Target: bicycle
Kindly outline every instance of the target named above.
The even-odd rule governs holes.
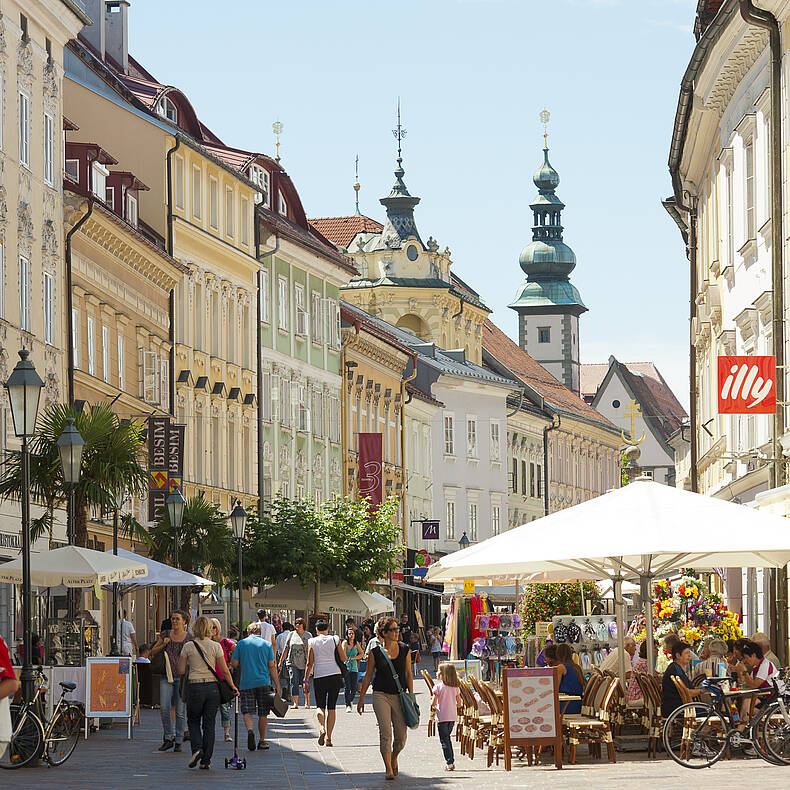
[[[765,739],[766,727],[776,713],[778,689],[755,692],[751,690],[745,693],[762,696],[771,695],[749,722],[744,729],[740,729],[739,715],[733,703],[745,695],[725,694],[720,685],[729,678],[710,678],[703,681],[701,688],[710,693],[711,702],[694,701],[680,706],[667,717],[663,730],[663,741],[665,749],[675,762],[685,767],[695,769],[710,767],[724,756],[727,749],[737,750],[752,747],[759,756],[768,762],[777,765],[790,764],[783,758],[773,753]],[[768,735],[776,740],[773,729]]]
[[[761,719],[763,723],[761,730],[762,738],[769,753],[779,762],[784,765],[790,765],[790,692],[785,685],[785,693],[780,693],[776,679],[773,683],[777,698],[767,709]]]
[[[52,718],[47,722],[43,715],[41,695],[47,689],[46,678],[40,668],[36,673],[36,691],[32,701],[11,705],[12,733],[10,743],[0,761],[0,769],[16,769],[24,766],[39,758],[43,758],[50,766],[62,765],[72,755],[81,734],[83,722],[83,709],[77,704],[64,698],[77,687],[74,682],[60,682],[61,695],[53,711]]]

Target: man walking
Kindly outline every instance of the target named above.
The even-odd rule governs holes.
[[[277,696],[281,694],[279,679],[275,665],[274,652],[271,642],[261,637],[260,622],[248,624],[247,630],[248,636],[238,642],[232,656],[232,668],[241,667],[241,673],[239,685],[241,710],[248,733],[248,750],[256,751],[256,743],[253,717],[257,714],[260,739],[257,745],[258,750],[270,749],[266,741],[267,717],[271,709],[272,700],[271,695],[273,685],[276,689]]]
[[[117,638],[118,642],[117,647],[119,654],[125,656],[130,656],[137,651],[137,642],[135,629],[133,625],[127,618],[127,610],[123,610],[119,612],[119,617],[117,631]]]
[[[409,615],[404,612],[401,616],[401,621],[399,625],[400,631],[400,640],[407,645],[409,645],[412,629],[409,623]]]
[[[257,610],[258,622],[260,629],[260,634],[262,638],[270,641],[276,658],[277,654],[276,639],[276,629],[269,621],[269,613],[262,609]]]

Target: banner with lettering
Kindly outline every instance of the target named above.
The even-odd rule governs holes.
[[[176,489],[182,490],[183,478],[184,438],[185,425],[169,424],[168,441],[168,491],[171,492]]]
[[[383,500],[382,458],[382,433],[358,433],[358,485],[360,498],[369,498],[372,506],[378,506]]]
[[[168,469],[170,422],[169,417],[156,416],[148,419],[149,480],[148,515],[149,521],[155,521],[159,510],[164,504],[169,492],[169,474]]]

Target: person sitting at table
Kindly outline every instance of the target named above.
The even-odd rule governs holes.
[[[645,640],[639,645],[639,656],[633,664],[629,679],[626,695],[626,704],[630,707],[641,707],[644,703],[643,694],[636,677],[637,672],[645,674],[649,672],[647,658],[647,641]],[[654,656],[654,663],[658,653],[658,645],[654,642],[653,648]]]
[[[630,679],[632,661],[637,649],[636,642],[632,636],[628,635],[623,638],[624,656],[625,678],[620,678],[622,684]],[[620,677],[620,655],[619,650],[616,646],[604,659],[599,666],[601,672],[610,672]]]
[[[139,664],[141,663],[150,664],[149,654],[150,650],[149,646],[144,643],[139,646],[138,652],[138,656],[135,660],[135,663]]]
[[[750,640],[743,640],[744,644],[739,647],[743,659],[736,665],[735,669],[739,674],[739,685],[745,689],[760,689],[773,690],[773,680],[777,682],[780,693],[784,693],[784,684],[781,680],[781,674],[776,665],[764,656],[762,646]],[[764,702],[764,698],[748,696],[744,698],[741,707],[741,722],[739,729],[744,728],[754,710]]]
[[[573,652],[569,645],[564,642],[557,645],[547,645],[544,652],[547,665],[559,668],[561,677],[559,689],[559,693],[576,696],[582,696],[584,688],[584,679],[580,669],[573,660]],[[561,704],[561,709],[564,714],[577,714],[581,712],[581,700]]]
[[[762,649],[764,658],[771,662],[776,667],[780,667],[781,663],[775,653],[771,650],[769,637],[764,632],[755,632],[749,640],[759,645]]]
[[[700,693],[700,689],[691,689],[691,683],[686,673],[688,667],[691,660],[691,646],[685,642],[678,640],[672,644],[671,653],[672,660],[665,671],[662,680],[662,696],[661,713],[664,718],[668,717],[672,712],[683,704],[679,691],[676,687],[672,677],[677,677],[688,690],[691,696],[696,698]]]

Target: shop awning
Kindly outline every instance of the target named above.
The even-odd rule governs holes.
[[[165,587],[185,587],[215,585],[215,582],[195,574],[185,571],[137,554],[119,547],[117,554],[119,558],[124,558],[144,565],[148,572],[144,578],[123,582],[124,593],[130,592],[131,588],[160,586]],[[113,555],[113,550],[107,550],[105,554]]]
[[[395,585],[396,589],[400,589],[414,593],[416,593],[441,597],[442,593],[443,592],[404,583],[399,583]]]
[[[355,616],[367,616],[395,610],[392,602],[382,596],[378,596],[364,591],[359,591],[344,583],[337,585],[330,583],[321,583],[319,591],[319,611],[330,614],[334,613]],[[314,584],[303,586],[298,579],[294,578],[262,590],[255,598],[253,607],[275,610],[305,610],[312,611],[314,606]]]

